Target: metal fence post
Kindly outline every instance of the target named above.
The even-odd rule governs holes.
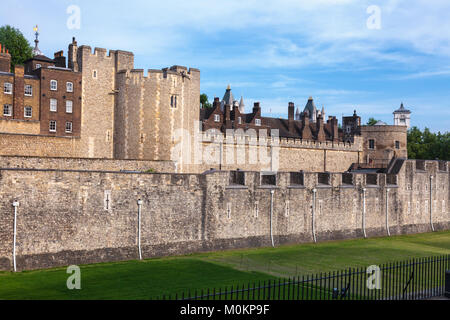
[[[448,298],[450,298],[450,270],[446,270],[445,277],[445,296]]]

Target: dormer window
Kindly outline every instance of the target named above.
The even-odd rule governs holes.
[[[216,122],[220,122],[220,115],[216,114],[214,116],[214,121]]]
[[[55,80],[51,80],[50,83],[50,90],[55,91],[57,91],[57,81]]]
[[[255,125],[257,126],[261,126],[261,119],[255,119]]]

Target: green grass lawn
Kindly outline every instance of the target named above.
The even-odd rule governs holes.
[[[390,237],[325,242],[314,244],[307,244],[287,246],[275,248],[267,248],[243,250],[234,250],[196,255],[196,257],[204,260],[223,264],[240,270],[261,272],[279,277],[290,277],[300,275],[347,269],[351,267],[364,267],[372,265],[415,258],[450,254],[450,231]]]
[[[65,268],[20,272],[16,273],[0,272],[0,299],[148,299],[165,294],[172,294],[210,288],[221,288],[283,277],[323,272],[370,265],[421,257],[450,254],[450,231],[385,238],[378,238],[328,242],[269,248],[238,250],[199,254],[193,254],[188,256],[113,263],[94,264],[81,266],[81,290],[69,290],[65,287],[68,276]]]

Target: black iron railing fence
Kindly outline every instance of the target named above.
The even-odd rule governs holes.
[[[164,295],[156,299],[169,300],[297,300],[333,300],[337,299],[346,300],[413,300],[424,299],[444,295],[445,285],[445,272],[450,269],[450,255],[414,259],[406,261],[388,263],[377,266],[371,266],[367,268],[350,268],[345,270],[281,279],[262,281],[221,288],[215,288],[203,290],[187,291],[173,295]]]

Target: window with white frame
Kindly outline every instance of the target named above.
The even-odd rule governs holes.
[[[67,133],[72,133],[72,122],[66,122],[65,131]]]
[[[32,96],[33,94],[32,85],[25,85],[24,91],[25,96]]]
[[[55,99],[50,99],[50,111],[53,112],[57,112],[57,100]]]
[[[12,94],[13,88],[13,87],[12,83],[5,82],[4,85],[4,93],[7,94]]]
[[[51,120],[49,124],[49,131],[52,132],[56,132],[56,121],[52,120]]]
[[[24,109],[24,117],[29,118],[33,117],[32,116],[32,107],[30,106],[25,106]]]
[[[50,83],[50,90],[55,91],[57,90],[57,81],[55,80],[51,80]]]
[[[238,124],[241,124],[242,122],[242,118],[240,117],[238,117]]]
[[[36,64],[36,69],[37,69],[41,68],[41,64]]]
[[[73,102],[70,100],[66,100],[66,113],[72,113],[73,111]]]
[[[220,122],[220,115],[216,114],[214,116],[214,121],[216,122]]]
[[[3,115],[6,116],[12,116],[12,105],[8,104],[5,104],[3,108]]]
[[[261,119],[255,119],[255,125],[257,126],[261,126]]]
[[[73,83],[71,82],[67,82],[66,85],[66,91],[69,92],[73,92]]]

